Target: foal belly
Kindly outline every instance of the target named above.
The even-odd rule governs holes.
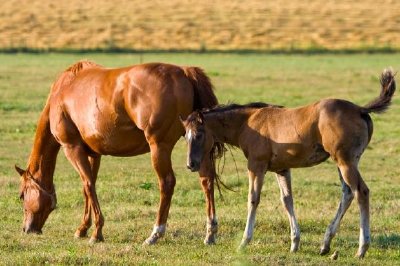
[[[329,157],[329,153],[326,152],[320,144],[316,144],[309,146],[304,146],[300,144],[282,144],[285,145],[271,155],[272,157],[270,163],[270,170],[282,170],[291,168],[295,168],[308,167],[316,165],[324,161]]]

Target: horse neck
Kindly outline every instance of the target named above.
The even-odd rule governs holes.
[[[249,112],[238,110],[233,110],[217,113],[211,113],[205,114],[205,119],[207,124],[207,128],[212,131],[213,136],[218,140],[225,143],[236,146],[240,145],[239,144],[239,139],[242,127],[247,121],[249,116]]]
[[[35,135],[33,148],[28,162],[28,170],[32,177],[40,183],[45,188],[49,190],[53,189],[53,178],[57,156],[58,152],[60,148],[60,144],[59,144],[51,133],[50,129],[49,112],[49,108],[47,104],[40,117],[37,125],[37,129]]]

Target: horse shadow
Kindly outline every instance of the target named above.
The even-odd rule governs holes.
[[[374,238],[372,242],[375,243],[376,247],[382,249],[400,249],[400,235],[398,234],[381,234],[374,237]]]

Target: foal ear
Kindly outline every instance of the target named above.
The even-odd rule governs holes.
[[[18,172],[20,176],[24,176],[23,175],[25,172],[26,171],[20,168],[16,165],[15,164],[15,168],[17,172]]]
[[[205,123],[204,122],[204,117],[202,113],[201,112],[197,112],[197,118],[196,116],[197,122],[199,122],[201,124]]]
[[[184,124],[185,120],[183,120],[183,119],[181,115],[180,115],[178,116],[181,123],[183,126],[185,123]]]

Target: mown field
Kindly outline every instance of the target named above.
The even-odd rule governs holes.
[[[295,254],[290,254],[289,223],[280,201],[279,190],[273,174],[267,173],[261,201],[258,211],[255,235],[249,247],[243,252],[236,251],[246,223],[247,186],[246,163],[242,154],[238,150],[233,151],[238,171],[231,155],[227,152],[222,180],[239,192],[224,192],[224,201],[217,196],[217,212],[220,226],[217,246],[204,246],[205,218],[204,198],[196,175],[185,168],[185,144],[182,138],[177,144],[172,157],[177,177],[177,183],[172,203],[166,236],[155,246],[142,246],[142,242],[150,234],[155,218],[159,195],[156,177],[150,165],[149,155],[127,158],[103,157],[97,189],[105,220],[104,232],[105,242],[90,246],[87,240],[74,240],[73,235],[83,213],[83,198],[81,194],[81,181],[62,153],[59,154],[55,177],[59,207],[50,215],[41,235],[26,235],[22,233],[22,205],[18,198],[19,177],[14,169],[14,163],[25,167],[31,148],[37,120],[51,85],[58,73],[77,60],[87,58],[107,66],[124,66],[140,62],[161,61],[187,65],[196,65],[204,68],[216,86],[216,93],[221,103],[263,101],[294,107],[326,97],[344,98],[363,105],[379,94],[378,76],[385,66],[391,66],[396,70],[400,69],[400,54],[387,55],[305,55],[227,54],[161,54],[133,54],[70,54],[66,55],[54,54],[33,55],[29,54],[0,55],[0,264],[8,265],[27,264],[59,264],[204,265],[259,265],[293,264],[312,265],[339,264],[394,265],[400,262],[400,108],[398,93],[390,110],[382,115],[373,115],[374,136],[360,163],[360,170],[371,191],[371,221],[372,243],[365,259],[361,262],[354,258],[358,245],[359,221],[357,204],[353,203],[343,220],[340,232],[332,242],[332,251],[339,251],[338,261],[331,261],[328,256],[318,256],[319,247],[328,224],[335,214],[341,193],[336,167],[330,160],[314,168],[292,170],[295,207],[302,233],[300,250]]]
[[[0,4],[0,50],[22,49],[45,50],[49,49],[68,50],[86,50],[101,49],[114,51],[119,49],[138,50],[236,50],[240,49],[263,50],[299,50],[312,51],[324,49],[335,50],[398,50],[400,46],[400,1],[392,0],[376,1],[372,0],[356,1],[345,0],[335,1],[316,0],[312,1],[293,0],[271,1],[256,0],[240,1],[206,1],[184,0],[154,1],[124,0],[116,2],[103,0],[35,1],[7,0]]]

